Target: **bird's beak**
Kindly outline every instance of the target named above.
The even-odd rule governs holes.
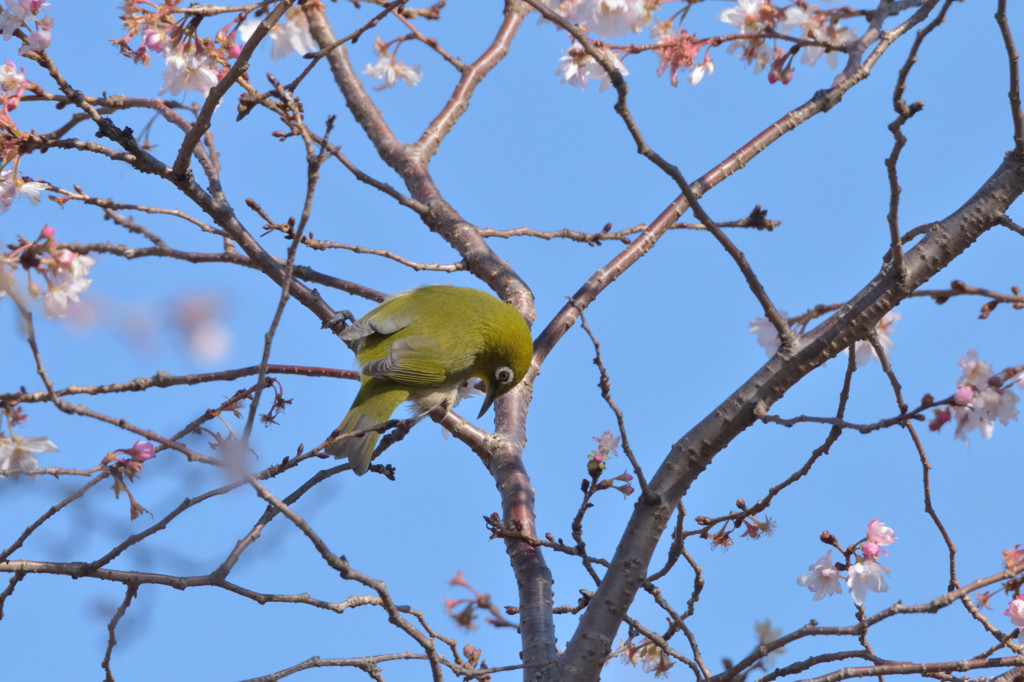
[[[491,382],[487,389],[481,409],[478,415],[478,419],[485,414],[492,404],[495,398],[498,384],[497,382]]]

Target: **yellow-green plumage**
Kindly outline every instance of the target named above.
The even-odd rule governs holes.
[[[339,334],[355,353],[362,372],[361,387],[339,429],[342,434],[385,423],[403,401],[412,400],[416,414],[423,415],[440,406],[452,407],[459,388],[472,378],[479,378],[485,385],[486,395],[480,415],[484,413],[494,399],[510,390],[522,380],[531,365],[533,347],[529,329],[523,317],[514,307],[480,290],[449,286],[428,286],[398,294],[382,303]],[[329,446],[326,451],[340,458],[347,457],[355,474],[362,475],[367,469],[380,433],[374,432],[361,437],[344,439]]]

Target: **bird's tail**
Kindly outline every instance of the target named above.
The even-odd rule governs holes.
[[[409,397],[408,389],[394,387],[374,380],[364,383],[350,409],[342,421],[337,431],[341,434],[345,434],[379,425],[387,421],[398,406]],[[347,458],[354,473],[361,476],[368,470],[374,448],[380,436],[380,432],[372,432],[362,436],[342,439],[327,447],[325,451],[337,458]]]

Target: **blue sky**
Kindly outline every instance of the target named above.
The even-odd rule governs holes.
[[[509,55],[484,83],[430,165],[443,196],[469,221],[480,227],[595,230],[649,223],[677,193],[673,182],[640,156],[613,108],[614,93],[562,85],[555,74],[566,36],[529,16]],[[717,551],[695,539],[686,544],[707,581],[691,625],[714,672],[722,657],[741,658],[755,645],[753,621],[768,618],[787,633],[813,619],[830,626],[855,622],[848,594],[814,603],[794,579],[824,552],[817,535],[827,528],[845,545],[862,538],[867,521],[879,516],[900,536],[889,549],[889,593],[868,596],[868,614],[893,604],[924,602],[946,591],[946,549],[922,508],[921,466],[906,434],[895,429],[862,436],[848,432],[807,477],[772,504],[775,536]],[[910,44],[901,40],[839,105],[786,136],[706,196],[702,205],[718,221],[742,218],[758,203],[783,224],[772,232],[731,231],[775,303],[793,316],[818,304],[842,303],[875,275],[888,244],[886,158],[891,148],[891,91]],[[675,441],[761,366],[766,357],[747,329],[761,311],[732,262],[708,234],[674,230],[587,309],[637,458],[650,473]],[[295,507],[357,569],[386,581],[396,601],[419,608],[435,629],[481,648],[490,665],[515,664],[520,640],[513,630],[459,632],[444,613],[443,599],[466,596],[446,583],[458,571],[500,605],[516,603],[516,587],[502,543],[490,540],[481,518],[501,508],[492,480],[472,453],[427,422],[385,455],[400,471],[394,484],[376,476],[336,475]],[[56,386],[87,385],[167,372],[181,374],[257,364],[279,291],[257,272],[224,266],[98,256],[82,303],[97,321],[35,319],[41,352]],[[271,673],[312,656],[342,657],[415,648],[368,606],[338,616],[304,606],[257,604],[213,588],[174,590],[145,584],[118,630],[112,665],[118,679],[234,679]],[[904,129],[910,140],[900,160],[902,230],[945,216],[969,198],[1011,146],[1005,53],[988,2],[958,3],[921,51],[905,96],[926,106]],[[713,76],[672,89],[650,54],[627,57],[632,111],[650,144],[693,180],[835,78],[826,64],[800,68],[789,86],[773,85],[719,47]],[[529,417],[526,465],[537,493],[537,529],[567,539],[593,437],[616,424],[597,391],[592,345],[579,327],[570,330],[541,368]],[[1023,435],[1016,421],[968,444],[922,428],[937,509],[956,545],[962,582],[998,572],[1002,550],[1020,542],[1015,476]],[[100,674],[108,620],[124,595],[120,584],[31,575],[6,599],[0,629],[10,679],[89,679]],[[959,298],[942,305],[915,298],[900,305],[892,361],[908,402],[953,393],[960,356],[973,347],[997,370],[1020,363],[1020,313],[1001,305],[988,320],[977,320],[980,299]],[[166,452],[147,464],[131,491],[155,516],[129,521],[128,504],[102,485],[37,530],[13,558],[90,562],[189,498],[228,482],[225,476]],[[250,233],[261,234],[263,222],[243,204],[251,196],[278,221],[301,212],[305,174],[302,145],[270,137],[282,125],[262,110],[235,124],[235,88],[213,117],[227,194]],[[755,425],[720,454],[683,500],[689,517],[728,513],[739,496],[751,503],[800,466],[828,433],[826,427]],[[458,258],[412,214],[328,163],[309,227],[318,238],[389,249],[416,261],[450,263]],[[54,3],[52,57],[74,88],[155,98],[162,66],[136,67],[106,42],[121,36],[118,3]],[[265,509],[247,487],[189,511],[155,537],[116,559],[111,568],[197,575],[213,570]],[[268,526],[231,575],[250,589],[338,600],[367,590],[339,580],[292,527],[279,518]],[[520,238],[490,241],[535,292],[538,332],[590,274],[618,253],[614,242],[597,247]],[[255,429],[253,445],[262,466],[322,441],[339,422],[355,392],[351,382],[281,377],[290,404],[276,427]],[[187,209],[172,189],[116,163],[76,153],[55,151],[23,159],[19,172],[96,196]],[[959,606],[935,616],[915,616],[880,626],[870,640],[880,656],[931,661],[983,652],[992,642]],[[83,399],[91,407],[169,435],[245,384],[241,381]],[[30,404],[23,435],[50,437],[60,448],[40,465],[86,469],[136,438],[108,425]],[[420,85],[372,93],[397,136],[412,141],[451,94],[455,71],[423,46],[408,44],[399,55],[424,69]],[[0,218],[4,244],[52,224],[60,241],[142,244],[87,206],[20,202]],[[303,250],[298,262],[386,292],[429,283],[475,284],[470,275],[412,271],[374,255]],[[928,286],[945,287],[954,279],[1003,292],[1020,283],[1021,237],[993,229]],[[322,68],[298,90],[311,127],[338,113],[333,139],[362,170],[397,186],[398,178],[378,160]],[[270,356],[273,363],[351,368],[352,354],[294,302],[286,310]],[[83,482],[81,478],[0,479],[1,547]],[[442,19],[421,29],[468,62],[487,46],[501,18],[502,2],[449,2]],[[210,363],[190,354],[172,320],[181,297],[213,297],[231,342],[229,354]],[[780,416],[833,415],[846,363],[840,358],[813,372],[770,410]],[[13,306],[0,300],[0,391],[41,388]],[[870,423],[897,413],[888,381],[874,362],[856,373],[847,419]],[[591,553],[609,557],[635,501],[608,491],[586,515]],[[592,584],[576,560],[547,552],[557,604],[573,604]],[[135,216],[180,249],[217,250],[219,242],[172,218]],[[260,90],[270,69],[287,83],[305,64],[296,56],[272,63],[265,45],[248,72]],[[46,132],[69,115],[26,101],[14,114],[20,126]],[[701,36],[725,32],[716,15],[732,3],[707,1],[692,8],[688,24]],[[373,62],[373,35],[389,40],[407,30],[390,18],[351,47],[355,67]],[[374,12],[331,3],[327,9],[339,36]],[[661,586],[670,602],[684,607],[693,574],[681,567]],[[283,497],[329,461],[313,460],[270,484]],[[818,639],[792,646],[777,662],[857,645]],[[170,160],[181,134],[157,123],[150,134],[156,156]],[[372,303],[321,287],[328,304],[362,315]],[[642,596],[629,613],[659,631],[664,617]],[[424,679],[422,664],[390,663],[388,679]],[[308,671],[295,679],[363,679],[351,670]],[[603,679],[640,680],[643,673],[613,662]],[[137,111],[117,115],[117,124],[142,130],[151,115]],[[572,634],[575,616],[555,617],[560,645]],[[995,597],[992,622],[1009,631],[1004,598]],[[271,234],[262,243],[281,256],[289,243]],[[54,91],[42,70],[29,64],[26,76]],[[1024,14],[1012,6],[1011,25],[1023,40]],[[0,44],[1,58],[14,58],[16,46]],[[688,679],[689,671],[678,665],[669,679]],[[629,465],[622,457],[608,469],[617,474]],[[208,437],[185,441],[204,452]],[[85,123],[74,134],[95,139]],[[475,422],[490,429],[491,413]]]

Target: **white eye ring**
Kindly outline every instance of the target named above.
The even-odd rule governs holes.
[[[512,381],[514,374],[513,370],[511,368],[502,366],[495,371],[495,380],[500,384],[506,384]]]

